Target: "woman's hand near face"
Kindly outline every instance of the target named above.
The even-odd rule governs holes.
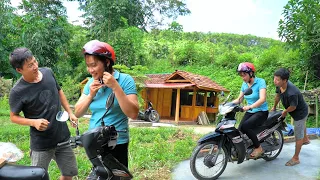
[[[104,72],[103,77],[103,79],[104,85],[114,90],[117,85],[117,81],[116,80],[113,76],[113,75],[107,72]]]
[[[90,94],[92,97],[96,97],[95,96],[98,91],[102,86],[98,80],[94,80],[90,86]]]

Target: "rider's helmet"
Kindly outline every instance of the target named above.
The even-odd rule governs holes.
[[[83,54],[86,55],[93,55],[105,57],[110,60],[111,60],[114,65],[116,58],[114,50],[108,43],[103,42],[96,40],[91,40],[84,45],[83,50]]]
[[[248,62],[242,62],[244,63],[240,63],[237,69],[237,71],[238,73],[243,72],[248,73],[253,72],[253,73],[255,72],[255,68],[253,64]]]

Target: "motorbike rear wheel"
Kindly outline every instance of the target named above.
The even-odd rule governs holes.
[[[264,160],[269,161],[276,159],[278,155],[279,155],[282,150],[284,142],[283,134],[281,130],[281,128],[279,128],[275,130],[271,135],[272,141],[275,142],[279,143],[280,144],[280,148],[276,150],[270,152],[266,152],[263,157]]]
[[[228,160],[228,156],[226,148],[224,147],[221,148],[220,153],[218,150],[218,144],[219,143],[211,141],[213,142],[208,142],[200,145],[195,148],[192,154],[190,161],[190,166],[192,174],[198,179],[206,180],[210,180],[217,179],[224,171],[227,165]],[[213,162],[216,156],[218,156],[215,162]]]
[[[149,121],[152,122],[159,122],[160,117],[157,111],[155,110],[151,110],[150,114],[148,116]]]

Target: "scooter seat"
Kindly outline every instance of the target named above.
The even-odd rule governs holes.
[[[269,111],[268,117],[267,120],[260,126],[269,126],[273,124],[273,123],[277,121],[277,119],[281,116],[282,112],[280,111]]]
[[[3,180],[49,180],[49,176],[47,172],[44,168],[33,166],[27,166],[15,165],[7,164],[1,168],[0,169],[0,179]]]

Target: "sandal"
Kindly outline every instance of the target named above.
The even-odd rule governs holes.
[[[259,152],[253,151],[250,155],[250,159],[256,159],[261,156],[264,152],[264,150],[263,150]]]
[[[285,165],[286,166],[292,166],[296,165],[300,163],[300,161],[293,161],[292,159],[288,161]]]
[[[307,145],[310,144],[310,140],[305,142],[304,141],[303,145]]]

